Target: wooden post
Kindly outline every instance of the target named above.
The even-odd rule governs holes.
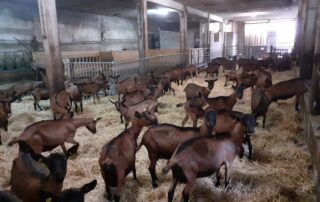
[[[180,53],[186,53],[187,45],[187,16],[188,18],[187,13],[187,9],[188,8],[184,7],[183,11],[180,12]]]
[[[210,14],[208,14],[208,16],[206,20],[205,26],[204,41],[204,48],[208,48],[210,47],[209,44],[210,38],[209,34],[210,18]]]
[[[46,63],[46,72],[48,79],[50,98],[52,99],[55,93],[56,93],[64,88],[64,68],[61,55],[59,43],[59,36],[57,20],[56,1],[54,0],[38,0],[39,14],[44,48]]]
[[[315,101],[320,102],[320,91],[319,87],[320,83],[319,84],[320,79],[319,76],[320,64],[313,63],[312,80],[312,84],[310,101],[309,105],[310,107],[310,111],[311,113],[315,113],[314,108],[314,103],[317,102]],[[320,19],[318,19],[317,25],[316,29],[317,29],[315,45],[315,55],[319,55],[320,53]],[[318,14],[320,14],[320,7],[318,10]],[[320,186],[320,182],[317,183],[319,183],[318,186]]]
[[[135,0],[136,4],[136,8],[138,13],[137,18],[137,29],[138,41],[138,45],[139,59],[143,59],[147,57],[148,57],[148,28],[147,9],[147,1],[145,0]],[[146,65],[145,61],[140,60],[140,72],[138,73],[143,73],[144,69],[145,70],[147,63]]]
[[[204,40],[205,36],[204,35],[205,27],[205,23],[202,19],[199,24],[200,24],[199,27],[199,48],[204,48]]]
[[[309,79],[312,77],[313,65],[312,57],[314,53],[314,45],[316,33],[317,20],[318,12],[318,0],[305,0],[307,1],[302,1],[302,15],[303,33],[300,39],[302,44],[301,48],[302,52],[300,55],[301,56],[300,71],[300,77],[302,78]],[[304,14],[304,7],[306,7],[306,11]]]

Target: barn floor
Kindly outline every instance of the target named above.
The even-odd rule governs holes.
[[[234,160],[230,186],[227,190],[223,187],[216,188],[211,178],[198,179],[192,192],[191,201],[203,202],[208,201],[314,201],[313,192],[314,187],[311,179],[310,156],[304,144],[298,117],[294,110],[294,99],[271,104],[266,121],[266,130],[258,126],[255,134],[252,138],[254,160],[250,161],[246,158]],[[91,100],[84,101],[85,112],[77,115],[77,117],[104,117],[97,125],[97,134],[91,134],[84,127],[78,130],[76,138],[80,143],[78,156],[68,161],[68,173],[65,181],[64,188],[77,187],[94,179],[98,179],[98,187],[86,196],[86,201],[95,202],[107,201],[104,197],[104,184],[100,172],[98,161],[100,150],[103,145],[122,131],[125,126],[120,124],[119,116],[114,107],[109,101],[109,97],[101,99],[100,104],[93,105]],[[160,161],[157,167],[158,175],[160,179],[158,189],[152,189],[151,180],[148,170],[149,161],[146,149],[143,147],[137,154],[137,174],[141,184],[136,183],[131,174],[126,179],[126,184],[121,196],[123,201],[137,201],[141,202],[158,201],[166,201],[167,192],[171,182],[171,174],[165,177],[161,175],[161,170],[165,165],[167,161]],[[19,135],[26,126],[37,121],[53,118],[50,110],[39,112],[33,111],[33,99],[29,97],[24,97],[22,102],[12,104],[13,114],[9,121],[9,129],[8,133],[2,132],[4,145],[14,137]],[[175,108],[176,104],[184,101],[183,87],[174,85],[177,96],[167,95],[160,99],[161,105],[158,116],[160,123],[171,123],[179,125],[184,117],[183,108]],[[10,149],[6,146],[0,146],[0,188],[9,188],[11,162],[17,155],[17,145]],[[224,87],[224,77],[222,73],[210,96],[229,95],[232,91],[230,86]],[[238,101],[234,110],[250,113],[250,90],[246,90],[243,100]],[[287,71],[273,74],[273,83],[295,77],[295,71]],[[200,75],[196,78],[192,78],[187,82],[194,82],[205,86],[204,76]],[[175,193],[175,201],[180,201],[183,186],[179,185]],[[41,102],[39,104],[48,106],[48,103]],[[260,126],[263,121],[259,120]]]

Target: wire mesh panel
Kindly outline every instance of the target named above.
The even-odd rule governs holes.
[[[206,48],[193,48],[195,49],[190,49],[189,56],[189,64],[191,64],[199,67],[202,66],[206,66],[210,60],[210,49]]]
[[[112,74],[112,70],[113,62],[71,62],[67,60],[68,61],[64,61],[64,66],[65,76],[68,78],[76,78],[91,77],[99,73],[100,72],[104,74],[108,79],[111,74]]]
[[[126,78],[141,74],[146,74],[149,72],[154,71],[158,73],[162,73],[177,67],[178,66],[185,66],[187,54],[175,54],[173,55],[159,56],[136,60],[124,62],[78,62],[70,62],[70,60],[64,60],[65,74],[66,78],[77,78],[90,77],[95,75],[100,72],[104,73],[108,79],[111,74],[112,76],[120,75],[120,79]]]
[[[32,60],[30,53],[25,51],[13,51],[9,52],[0,52],[0,71],[13,71],[30,69]]]

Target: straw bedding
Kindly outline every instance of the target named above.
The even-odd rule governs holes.
[[[313,201],[313,186],[310,168],[310,156],[303,141],[298,115],[294,111],[294,98],[286,101],[280,101],[271,105],[268,112],[265,130],[261,128],[261,119],[255,134],[252,138],[254,160],[250,161],[246,158],[240,159],[236,158],[233,164],[231,175],[231,182],[227,190],[222,186],[217,189],[214,185],[215,177],[198,179],[192,191],[191,201],[203,202],[212,201]],[[100,104],[93,105],[91,100],[84,101],[85,112],[77,115],[77,117],[100,117],[104,118],[97,124],[97,134],[92,134],[84,128],[77,130],[76,139],[80,144],[78,156],[69,160],[67,176],[63,188],[79,187],[93,179],[98,179],[98,186],[86,196],[86,201],[95,202],[106,201],[104,194],[105,189],[98,162],[101,147],[124,129],[124,125],[120,124],[119,116],[112,104],[108,101],[109,97],[101,99]],[[162,176],[160,171],[165,166],[166,160],[159,161],[157,167],[157,173],[160,179],[158,189],[152,189],[151,178],[148,171],[149,162],[146,148],[142,147],[137,154],[136,168],[140,184],[133,180],[132,174],[128,175],[121,197],[123,201],[166,201],[167,192],[171,182],[171,175]],[[45,119],[51,119],[52,115],[50,110],[39,112],[33,111],[33,99],[29,97],[24,97],[22,102],[12,104],[13,114],[9,121],[9,131],[6,133],[2,131],[4,144],[14,137],[18,136],[27,125]],[[183,86],[174,86],[177,96],[167,95],[161,98],[158,116],[160,124],[165,122],[180,125],[185,115],[183,108],[176,108],[175,104],[185,101]],[[10,172],[12,161],[17,155],[17,146],[10,148],[6,146],[0,146],[0,188],[8,188],[10,179]],[[210,96],[229,95],[232,91],[230,86],[224,87],[224,76],[221,75]],[[250,89],[245,91],[244,99],[239,101],[235,106],[235,110],[250,113]],[[274,83],[295,77],[294,70],[273,74]],[[206,87],[203,74],[195,78],[188,80]],[[180,201],[183,185],[179,185],[176,190],[174,201]],[[41,105],[49,106],[47,102],[40,101]],[[190,121],[186,124],[191,125]]]

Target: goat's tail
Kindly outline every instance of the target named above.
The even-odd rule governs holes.
[[[180,103],[175,106],[178,108],[184,106],[185,103]]]
[[[20,139],[19,138],[15,138],[9,142],[8,145],[10,147],[14,145],[15,144],[20,142]]]

